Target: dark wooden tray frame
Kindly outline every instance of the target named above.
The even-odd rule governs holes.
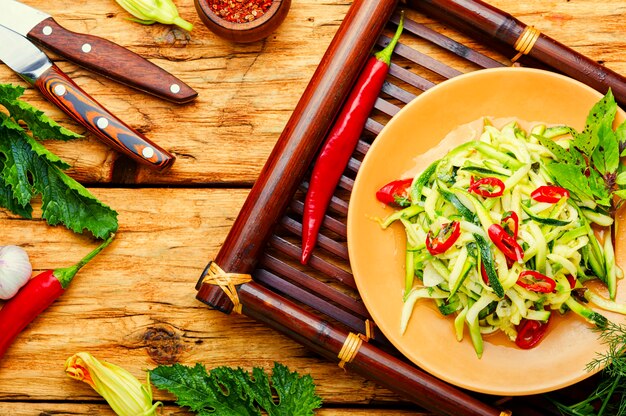
[[[251,274],[254,280],[236,287],[243,314],[266,324],[330,360],[340,361],[338,356],[350,334],[358,334],[363,339],[357,353],[344,367],[395,391],[436,414],[460,416],[517,414],[532,415],[558,414],[544,397],[502,398],[465,392],[436,379],[405,360],[388,342],[376,327],[360,299],[350,270],[346,242],[346,217],[350,192],[362,158],[385,122],[418,94],[444,80],[470,70],[511,65],[510,59],[516,52],[511,46],[526,26],[505,13],[474,0],[421,0],[408,3],[421,7],[442,22],[458,25],[462,34],[477,35],[483,43],[509,55],[487,56],[408,17],[400,44],[396,47],[388,78],[353,156],[347,167],[326,215],[316,251],[307,267],[297,263],[300,256],[301,216],[310,168],[330,126],[373,46],[385,46],[390,39],[381,34],[387,24],[394,27],[398,23],[397,0],[355,0],[277,143],[215,260],[225,272]],[[573,54],[579,62],[592,66],[595,71],[583,71],[582,81],[602,91],[609,85],[618,91],[625,91],[626,81],[619,75],[605,69],[541,34],[537,44],[537,57],[532,54],[521,59],[524,64],[559,71],[578,78],[579,68],[571,65],[566,58],[554,63],[553,57],[545,59],[544,44],[562,54]],[[233,303],[218,286],[202,282],[204,272],[197,286],[199,300],[228,314],[233,310]],[[412,45],[411,38],[449,52],[451,62],[462,61],[463,71],[432,58]],[[486,10],[494,16],[490,21],[471,26],[472,13],[484,14]],[[607,71],[610,76],[607,82],[598,84],[598,76],[605,80]],[[509,32],[503,33],[498,27],[506,27]],[[559,393],[572,396],[566,389]]]

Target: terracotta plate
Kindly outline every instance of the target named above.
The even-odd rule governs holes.
[[[393,179],[412,177],[450,149],[451,144],[441,140],[458,127],[487,115],[498,118],[513,117],[523,120],[568,125],[582,131],[589,110],[602,95],[585,85],[569,78],[548,72],[521,68],[503,68],[473,72],[447,81],[420,95],[393,118],[380,134],[365,157],[354,185],[348,215],[348,245],[352,269],[361,295],[374,320],[391,342],[407,357],[423,369],[444,380],[461,387],[480,392],[502,395],[523,395],[549,391],[572,384],[589,376],[584,367],[603,348],[589,324],[571,313],[553,322],[544,340],[533,350],[521,350],[501,335],[485,337],[484,355],[478,360],[467,333],[462,343],[455,341],[453,319],[442,317],[429,300],[419,301],[405,335],[399,333],[404,273],[404,233],[401,224],[384,231],[373,218],[382,218],[393,211],[375,200],[375,191]],[[617,258],[623,269],[625,265],[625,242],[622,236],[617,243]],[[622,281],[618,286],[618,300],[626,301],[626,285]],[[624,317],[603,312],[609,319],[622,322]]]

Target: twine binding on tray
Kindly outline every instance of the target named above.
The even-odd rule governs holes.
[[[512,63],[514,63],[523,55],[527,55],[531,51],[539,37],[541,33],[539,30],[532,26],[526,26],[514,45],[514,48],[519,52],[511,60]]]
[[[363,343],[361,336],[350,332],[347,337],[337,357],[340,359],[339,365],[340,368],[344,369],[346,363],[352,362],[356,356],[358,351]]]
[[[226,294],[233,304],[233,311],[239,314],[242,314],[242,306],[235,286],[250,282],[252,279],[251,275],[247,274],[233,273],[226,273],[218,264],[211,260],[203,272],[203,278],[202,283],[206,283],[219,286]]]

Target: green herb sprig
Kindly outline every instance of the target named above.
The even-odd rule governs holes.
[[[556,161],[548,164],[547,169],[559,185],[569,190],[575,198],[590,208],[599,208],[612,216],[626,197],[626,167],[620,163],[620,156],[626,155],[626,124],[622,123],[617,129],[613,130],[613,125],[617,111],[617,105],[610,89],[605,96],[593,106],[587,117],[586,124],[582,133],[571,128],[567,129],[573,138],[565,147],[555,142],[550,138],[537,136],[537,139],[555,155]]]
[[[306,416],[313,415],[313,410],[321,406],[321,398],[317,396],[312,378],[308,375],[301,376],[296,372],[292,372],[284,365],[275,362],[271,378],[260,368],[254,368],[251,375],[241,368],[218,367],[208,372],[202,364],[198,363],[193,367],[177,364],[170,366],[160,366],[149,372],[151,381],[157,388],[167,390],[177,396],[177,404],[188,407],[200,416],[260,416],[263,409],[269,416]],[[274,402],[272,390],[278,395],[278,401]]]
[[[22,87],[5,84],[0,84],[0,104],[7,112],[0,111],[0,206],[27,219],[31,219],[33,210],[31,202],[37,195],[41,195],[42,205],[42,217],[51,225],[63,224],[72,231],[79,233],[89,230],[96,238],[105,239],[118,228],[117,213],[94,197],[87,189],[62,171],[70,166],[53,153],[47,150],[39,140],[70,140],[81,137],[59,125],[39,110],[19,99],[25,91]],[[28,126],[28,130],[21,125],[20,121]]]

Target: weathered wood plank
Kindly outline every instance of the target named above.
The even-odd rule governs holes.
[[[292,341],[245,317],[224,315],[195,300],[194,285],[208,259],[216,254],[247,194],[247,190],[161,189],[92,189],[101,200],[119,211],[120,230],[111,246],[82,270],[65,294],[21,334],[0,364],[0,400],[26,401],[93,400],[98,397],[87,386],[67,378],[63,372],[65,359],[77,351],[88,351],[100,358],[121,365],[139,377],[145,369],[153,368],[159,363],[181,362],[191,364],[202,361],[209,369],[220,365],[271,368],[274,361],[281,361],[294,370],[313,375],[320,394],[328,404],[385,402],[398,400],[395,395],[312,354]],[[0,245],[17,244],[25,247],[36,270],[69,266],[97,244],[88,238],[76,236],[61,227],[51,228],[41,221],[27,221],[0,214],[3,232]]]
[[[0,402],[0,414],[16,416],[31,416],[35,415],[44,416],[91,416],[95,415],[108,416],[114,414],[106,404],[100,404],[96,403],[90,404],[69,402],[44,404],[24,402]],[[396,409],[376,408],[369,409],[347,408],[331,409],[327,408],[323,408],[316,412],[316,416],[361,416],[365,415],[388,416],[426,416],[425,413]],[[187,416],[193,414],[183,410],[177,406],[168,404],[162,407],[162,415],[175,416]]]
[[[143,183],[236,183],[249,185],[254,181],[349,6],[349,1],[295,0],[284,24],[265,41],[244,45],[233,44],[216,37],[202,25],[190,0],[178,1],[181,15],[197,25],[190,34],[164,25],[142,26],[126,20],[127,14],[113,2],[105,0],[56,0],[45,4],[32,0],[25,0],[30,4],[43,8],[69,29],[105,37],[131,49],[174,73],[200,92],[198,100],[190,105],[178,106],[140,93],[62,61],[58,64],[108,108],[155,141],[178,155],[178,161],[170,172],[163,174],[149,172],[144,168],[128,175],[127,181]],[[577,2],[534,0],[520,2],[499,0],[491,2],[564,43],[622,73],[626,73],[626,41],[621,35],[621,11],[626,10],[626,1],[605,2],[600,0]],[[78,142],[49,144],[51,148],[74,165],[73,176],[88,182],[109,182],[113,180],[111,170],[117,155],[92,137]],[[436,59],[447,60],[454,68],[465,71],[473,66],[425,42],[406,41]],[[27,99],[67,125],[80,132],[84,131],[32,90],[27,92]],[[415,19],[462,40],[468,39],[411,12]],[[0,82],[24,83],[4,66],[0,66]],[[490,55],[494,54],[470,40],[469,45]],[[421,71],[430,78],[439,79],[426,71]]]

